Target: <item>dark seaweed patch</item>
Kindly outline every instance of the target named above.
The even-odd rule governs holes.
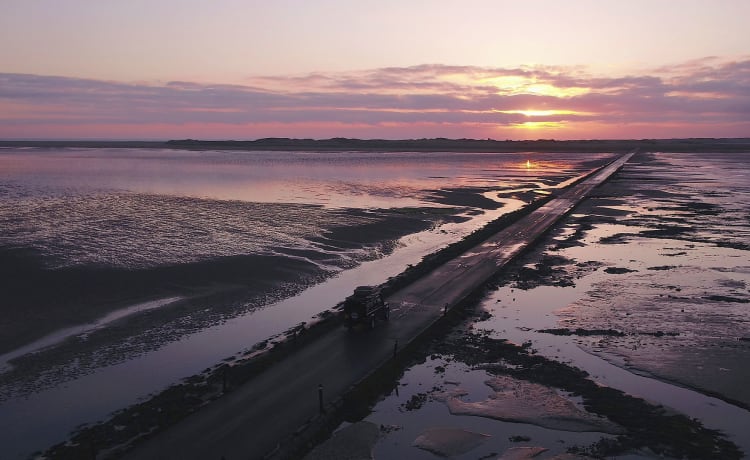
[[[624,332],[612,329],[588,329],[578,328],[574,330],[565,328],[554,328],[552,329],[542,329],[537,331],[537,332],[563,336],[570,336],[574,335],[579,336],[610,336],[621,337],[626,336]]]
[[[670,238],[678,236],[682,236],[693,232],[693,229],[691,227],[679,226],[664,226],[657,229],[648,230],[644,230],[638,233],[643,237],[660,238]]]
[[[628,273],[635,272],[638,270],[632,270],[627,268],[619,267],[607,267],[604,271],[609,274],[623,274]]]
[[[741,303],[750,303],[750,299],[744,298],[740,298],[728,296],[720,295],[711,295],[704,297],[704,299],[718,302]]]

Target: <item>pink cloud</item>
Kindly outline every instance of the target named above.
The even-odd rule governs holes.
[[[276,136],[322,138],[340,136],[370,138],[463,137],[526,138],[725,137],[747,136],[750,131],[750,59],[731,61],[709,58],[654,70],[645,74],[608,77],[590,75],[580,68],[546,67],[496,68],[432,65],[375,69],[357,72],[250,78],[245,85],[212,85],[184,82],[162,84],[128,83],[23,74],[0,74],[0,138],[177,138],[188,137],[241,139]]]

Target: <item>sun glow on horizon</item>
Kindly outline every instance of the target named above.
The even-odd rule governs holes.
[[[585,114],[585,112],[581,112],[569,110],[539,110],[530,109],[526,110],[510,110],[498,111],[499,113],[512,114],[519,114],[523,115],[527,117],[541,117],[559,115],[580,115]]]
[[[513,125],[518,128],[531,130],[544,129],[559,129],[563,127],[565,123],[559,122],[526,122]]]

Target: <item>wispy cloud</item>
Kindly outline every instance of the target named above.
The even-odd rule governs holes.
[[[750,136],[750,57],[733,61],[711,57],[633,75],[606,77],[593,75],[581,68],[549,67],[490,68],[466,66],[426,65],[384,68],[354,72],[320,73],[291,76],[265,76],[248,78],[243,85],[213,85],[189,82],[170,82],[165,84],[129,83],[25,74],[0,74],[0,137],[109,137],[223,137],[248,138],[278,135],[293,137],[327,137],[346,134],[364,137],[592,137]]]

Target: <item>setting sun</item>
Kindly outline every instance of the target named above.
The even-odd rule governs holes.
[[[529,130],[547,129],[550,130],[562,128],[564,125],[564,123],[558,122],[534,122],[531,121],[515,124],[514,127]]]

